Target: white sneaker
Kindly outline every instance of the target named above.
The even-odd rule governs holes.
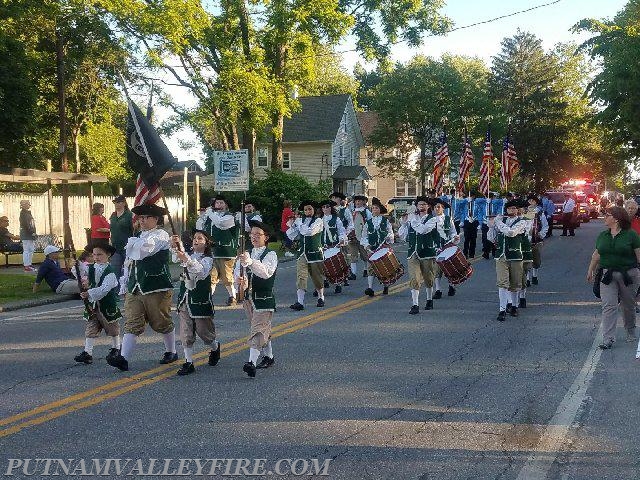
[[[294,254],[292,252],[286,251],[288,252],[285,252],[284,256],[287,257],[294,257]]]

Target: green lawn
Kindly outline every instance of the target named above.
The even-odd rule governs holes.
[[[14,274],[8,273],[0,273],[0,305],[25,299],[32,299],[56,295],[45,282],[41,283],[39,290],[35,294],[31,291],[36,275],[19,272]]]

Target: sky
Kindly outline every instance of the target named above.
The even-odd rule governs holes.
[[[418,54],[439,58],[444,53],[481,57],[490,66],[492,57],[501,51],[500,44],[503,38],[512,36],[520,29],[534,34],[542,40],[544,48],[548,50],[560,42],[581,42],[589,37],[584,34],[575,34],[569,31],[582,18],[594,18],[598,19],[611,18],[625,6],[627,0],[449,0],[442,11],[454,22],[454,28],[469,25],[540,6],[530,11],[452,32],[440,37],[427,37],[420,48],[411,49],[404,44],[398,44],[392,48],[393,61],[406,62]],[[195,135],[186,129],[165,140],[168,147],[179,160],[195,159],[203,163],[204,155]],[[353,50],[353,39],[347,39],[336,51],[343,52],[343,64],[350,73],[358,61],[365,63]],[[165,92],[171,95],[174,100],[186,105],[193,105],[193,100],[183,88],[163,86]],[[171,112],[157,108],[156,114],[160,122]],[[195,143],[193,147],[186,149],[180,145],[180,140]]]

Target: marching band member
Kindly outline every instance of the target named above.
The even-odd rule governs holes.
[[[511,303],[510,316],[517,316],[517,292],[521,289],[522,275],[522,261],[521,234],[525,231],[527,226],[525,221],[517,215],[518,202],[513,200],[505,204],[507,219],[500,215],[489,219],[488,240],[496,243],[496,264],[497,282],[499,297],[499,308],[498,321],[505,321],[506,317],[507,304]]]
[[[543,210],[542,203],[538,197],[534,195],[528,197],[529,211],[535,213],[531,238],[533,258],[532,268],[530,272],[530,278],[528,278],[527,285],[528,287],[530,281],[534,285],[538,285],[538,270],[541,266],[542,259],[541,256],[541,252],[544,240],[548,235],[550,226]]]
[[[348,238],[354,230],[353,215],[351,211],[346,204],[346,196],[340,192],[333,192],[329,198],[337,204],[335,208],[339,218],[342,223],[345,230],[345,234]],[[348,262],[350,258],[348,242],[341,247],[343,255],[344,255]],[[345,287],[349,285],[347,278],[344,283]],[[355,278],[355,276],[352,272],[353,277]]]
[[[211,272],[211,295],[213,295],[218,284],[221,280],[227,290],[229,295],[226,305],[230,306],[235,304],[235,300],[236,292],[233,280],[233,269],[238,246],[238,232],[234,216],[228,210],[228,205],[224,196],[218,194],[214,200],[213,209],[207,209],[207,217],[204,227],[212,242],[212,248],[213,266]]]
[[[167,213],[165,209],[154,204],[143,204],[133,208],[131,212],[137,216],[141,231],[138,237],[129,237],[125,248],[126,256],[124,267],[124,274],[120,281],[120,294],[126,293],[124,307],[125,321],[121,352],[107,359],[107,363],[123,371],[127,371],[137,342],[137,337],[143,333],[147,322],[154,331],[163,334],[165,352],[159,363],[167,364],[178,360],[175,344],[175,329],[171,314],[171,306],[173,286],[169,268],[169,235],[165,230],[158,228],[158,224]]]
[[[324,249],[332,248],[343,245],[346,241],[346,232],[344,228],[343,223],[340,219],[335,209],[336,203],[332,200],[326,200],[320,204],[323,214],[323,220],[322,243]],[[342,286],[336,283],[334,292],[338,294],[342,292]],[[327,285],[325,282],[325,288]]]
[[[245,199],[244,204],[245,220],[245,224],[243,230],[245,236],[247,241],[246,243],[249,251],[251,249],[251,245],[249,235],[251,228],[249,224],[250,220],[262,221],[261,213],[257,211],[256,206],[254,201],[249,199]],[[235,216],[236,225],[240,225],[241,221],[241,212],[237,212]]]
[[[445,201],[439,198],[435,198],[430,201],[433,209],[433,214],[436,219],[436,229],[433,234],[436,238],[436,243],[438,250],[442,249],[449,243],[458,244],[460,240],[460,236],[458,235],[453,227],[451,217],[445,214],[445,210],[450,207]],[[441,279],[443,275],[442,270],[438,267],[437,263],[434,263],[435,274],[434,277],[435,286],[434,299],[438,299],[442,298],[441,283]],[[448,296],[454,296],[456,291],[454,287],[449,284]]]
[[[456,198],[455,205],[453,208],[454,212],[453,217],[455,229],[458,234],[461,232],[464,225],[465,218],[467,217],[468,205],[468,198],[460,197]]]
[[[466,258],[474,258],[475,254],[478,229],[480,222],[478,218],[478,212],[479,208],[476,208],[476,192],[471,191],[467,199],[461,201],[464,207],[464,221],[463,225],[464,239],[463,253]]]
[[[521,241],[523,261],[522,260],[523,270],[521,284],[521,288],[518,292],[518,308],[526,308],[526,295],[527,279],[532,267],[533,257],[532,246],[530,237],[533,226],[533,219],[530,218],[526,212],[528,206],[528,202],[522,199],[518,199],[518,215],[522,218],[526,225],[525,231],[521,235]]]
[[[368,260],[367,254],[364,248],[359,242],[362,237],[364,224],[371,218],[371,213],[367,207],[368,198],[363,195],[354,195],[353,199],[354,203],[354,210],[352,215],[354,228],[349,245],[351,274],[348,280],[355,280],[357,276],[357,263],[360,258],[365,264],[363,276],[368,277],[366,267]]]
[[[393,229],[388,219],[382,215],[387,214],[387,208],[375,197],[373,197],[371,208],[372,216],[364,225],[360,239],[360,244],[367,252],[367,257],[370,255],[384,244],[392,244],[394,239]],[[369,269],[368,282],[368,287],[364,293],[370,297],[374,296],[373,286],[374,276],[370,267]],[[383,294],[388,294],[388,286],[383,286]]]
[[[416,211],[408,214],[406,220],[403,216],[398,233],[401,238],[409,243],[407,256],[412,300],[412,305],[409,314],[419,314],[419,290],[422,283],[426,285],[426,294],[427,298],[425,310],[433,309],[433,288],[435,268],[436,247],[433,240],[432,232],[436,229],[437,219],[429,213],[430,200],[424,196],[418,196],[415,201]]]
[[[205,231],[194,231],[192,242],[193,253],[188,255],[182,245],[178,236],[172,236],[172,261],[176,263],[180,262],[189,275],[182,273],[179,293],[176,308],[180,324],[180,335],[186,361],[178,371],[177,375],[183,376],[196,372],[193,363],[193,346],[195,342],[196,334],[211,348],[209,355],[208,364],[215,367],[220,359],[220,344],[216,339],[216,332],[214,322],[214,307],[211,301],[211,282],[210,275],[213,265],[210,243]]]
[[[299,239],[298,259],[296,264],[297,280],[297,301],[289,307],[297,311],[304,310],[304,301],[309,275],[318,294],[317,307],[324,307],[325,303],[324,294],[322,261],[323,262],[322,240],[321,238],[324,225],[323,218],[316,218],[316,203],[309,200],[300,202],[299,209],[303,211],[303,217],[287,220],[288,229],[286,233],[291,240]]]
[[[243,371],[250,377],[255,377],[257,369],[270,368],[275,362],[272,347],[271,337],[272,319],[276,304],[275,296],[273,291],[278,263],[277,253],[267,247],[270,238],[273,234],[270,228],[261,221],[250,220],[251,231],[250,236],[252,244],[252,250],[239,255],[234,272],[235,277],[239,284],[245,291],[243,306],[250,323],[249,347],[249,361],[243,365]],[[240,275],[240,265],[246,269],[244,277]],[[258,363],[258,358],[262,353],[263,359]]]
[[[482,255],[484,259],[489,259],[490,252],[495,259],[495,244],[491,241],[488,240],[487,235],[489,229],[487,213],[492,216],[503,215],[504,203],[502,198],[498,198],[494,192],[490,192],[488,199],[484,199],[483,207],[478,206],[478,209],[482,208],[482,211],[478,210],[479,214],[483,215],[483,220],[481,222],[483,253]]]
[[[122,316],[117,304],[117,297],[115,288],[119,285],[115,270],[109,263],[109,259],[116,250],[113,246],[106,244],[97,244],[91,248],[94,262],[87,265],[80,263],[80,268],[83,286],[86,290],[81,292],[80,297],[88,299],[97,315],[101,315],[103,319],[91,318],[85,308],[84,316],[87,321],[85,328],[85,348],[80,354],[74,357],[75,362],[90,364],[94,361],[92,355],[95,340],[104,328],[106,336],[111,337],[112,345],[106,359],[119,354],[120,346],[120,330],[118,321]]]

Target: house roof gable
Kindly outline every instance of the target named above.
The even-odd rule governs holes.
[[[285,118],[283,132],[283,143],[322,141],[333,142],[336,138],[345,109],[350,99],[348,93],[338,95],[332,95],[301,97],[297,100],[301,103],[301,110],[293,114],[291,118]]]

